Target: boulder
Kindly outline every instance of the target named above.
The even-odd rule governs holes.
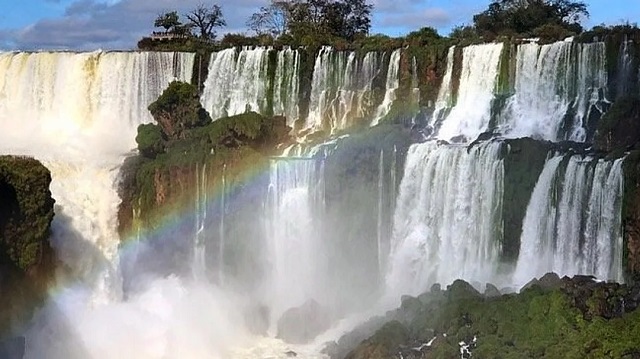
[[[277,326],[277,337],[289,343],[296,344],[303,344],[308,343],[317,336],[330,328],[331,324],[329,312],[314,300],[307,300],[302,306],[290,309],[285,312],[278,321]]]
[[[487,283],[486,286],[484,293],[484,296],[488,298],[492,298],[501,296],[501,293],[496,286],[492,285],[494,284]]]

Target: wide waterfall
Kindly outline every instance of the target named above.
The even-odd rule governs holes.
[[[312,54],[307,48],[236,47],[212,53],[199,100],[214,119],[254,111],[267,116],[285,116],[292,135],[277,122],[279,144],[251,138],[252,122],[244,134],[218,141],[216,131],[204,132],[212,144],[185,166],[180,168],[182,152],[170,152],[169,146],[192,138],[165,139],[166,153],[157,156],[161,161],[175,154],[180,191],[189,201],[153,228],[138,228],[138,241],[124,241],[118,235],[119,175],[125,157],[135,154],[137,126],[154,121],[147,108],[173,80],[192,82],[195,54],[181,53],[119,52],[65,53],[0,53],[0,153],[34,156],[53,172],[51,190],[56,201],[52,240],[57,256],[71,269],[61,277],[60,293],[54,293],[27,333],[27,358],[286,358],[293,349],[302,358],[319,358],[317,345],[334,340],[352,316],[394,303],[404,294],[419,295],[435,283],[446,285],[464,278],[478,288],[486,283],[515,288],[552,270],[562,275],[587,274],[603,280],[623,281],[622,207],[624,158],[611,160],[589,148],[599,119],[610,106],[606,43],[583,44],[569,40],[543,45],[528,41],[518,44],[491,43],[451,48],[440,47],[437,61],[440,89],[426,87],[425,59],[405,48],[392,51],[341,51],[326,46]],[[335,327],[304,346],[293,346],[273,337],[279,320],[313,300]],[[422,117],[410,124],[392,117],[414,105]],[[255,157],[257,163],[239,164],[238,148]],[[515,190],[523,213],[511,216]],[[621,66],[633,66],[623,42]],[[134,208],[134,226],[146,218]]]
[[[316,58],[311,89],[309,115],[306,127],[320,129],[327,128],[331,130],[346,128],[349,124],[349,120],[370,117],[375,109],[372,88],[374,80],[382,70],[382,59],[380,54],[372,52],[366,54],[364,58],[358,59],[356,52],[347,52],[335,51],[331,48],[327,47],[322,49]]]
[[[587,140],[587,126],[593,112],[599,116],[603,113],[602,104],[606,101],[607,75],[604,43],[580,44],[567,41],[545,45],[523,44],[518,46],[516,59],[515,88],[499,121],[498,129],[513,137],[530,136],[553,141],[568,140],[583,142]]]
[[[446,146],[433,143],[412,145],[407,157],[404,177],[400,186],[394,218],[390,263],[387,285],[393,293],[419,294],[434,283],[449,283],[458,278],[481,282],[494,281],[500,252],[500,232],[504,168],[500,155],[501,143],[488,143],[475,146],[468,153],[465,146]]]
[[[520,254],[514,279],[515,283],[523,284],[535,276],[540,276],[550,271],[563,275],[588,274],[603,279],[622,280],[622,240],[621,207],[623,183],[622,174],[622,158],[613,162],[575,155],[569,156],[556,155],[548,159],[537,183],[528,206],[523,225]]]
[[[96,299],[117,296],[120,290],[117,255],[119,240],[116,228],[116,216],[120,199],[117,192],[118,171],[125,155],[135,148],[136,126],[153,121],[146,107],[156,99],[171,80],[191,81],[194,55],[175,53],[130,53],[122,52],[58,53],[47,53],[0,53],[0,121],[0,153],[29,155],[38,158],[51,170],[53,179],[51,190],[56,202],[52,242],[60,258],[95,287]]]
[[[453,71],[455,47],[450,48],[447,60],[447,67],[435,106],[432,125],[436,130],[437,138],[446,140],[471,141],[484,131],[498,132],[509,138],[530,137],[552,141],[570,140],[583,143],[593,136],[595,124],[604,112],[604,105],[607,101],[607,75],[604,43],[581,44],[570,41],[564,41],[545,45],[530,43],[517,45],[515,57],[503,56],[506,49],[502,43],[468,46],[462,50],[462,66],[457,93],[453,93]],[[501,68],[515,67],[514,74],[500,73]],[[498,86],[507,87],[512,86],[507,93],[498,93]]]
[[[231,48],[212,54],[202,98],[203,107],[208,111],[213,119],[240,114],[248,111],[254,111],[260,113],[267,113],[267,93],[270,85],[268,75],[268,54],[270,50],[266,48],[258,48],[254,49],[244,48],[238,52],[235,48]]]

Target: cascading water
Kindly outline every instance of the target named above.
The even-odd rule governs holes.
[[[320,226],[324,204],[323,163],[312,159],[277,158],[272,160],[270,172],[270,200],[269,207],[270,217],[267,221],[268,258],[271,262],[271,273],[268,284],[266,301],[271,309],[272,318],[277,320],[284,311],[290,308],[302,305],[305,301],[311,299],[322,302],[328,289],[323,286],[326,251],[320,233]]]
[[[401,50],[397,48],[391,55],[387,74],[385,95],[383,101],[377,109],[372,123],[372,127],[378,124],[390,111],[393,104],[396,99],[396,91],[400,85],[399,82],[400,66]]]
[[[579,155],[565,156],[556,155],[548,159],[533,192],[524,220],[519,259],[514,278],[514,283],[523,284],[532,278],[553,271],[561,275],[589,274],[602,279],[622,280],[622,248],[621,215],[623,182],[622,171],[622,159],[611,161],[583,158]]]
[[[195,280],[204,280],[206,276],[206,266],[205,257],[206,253],[205,236],[205,226],[206,226],[208,210],[207,205],[207,195],[208,191],[207,180],[207,167],[205,163],[200,171],[198,164],[196,167],[196,180],[195,219],[194,244],[193,263],[192,267]]]
[[[0,53],[0,120],[0,153],[28,155],[41,160],[52,172],[51,190],[56,202],[52,242],[60,259],[94,287],[94,300],[103,301],[120,295],[120,284],[117,255],[119,240],[116,215],[120,201],[117,191],[117,175],[124,156],[134,148],[137,125],[153,121],[146,107],[156,99],[172,79],[190,81],[193,64],[193,55],[176,53],[114,53],[95,52],[91,53]]]
[[[268,55],[270,48],[244,48],[238,52],[234,47],[212,54],[201,100],[203,106],[214,120],[222,117],[240,114],[250,111],[265,113],[267,108],[267,93],[269,86],[268,71]]]
[[[411,146],[407,157],[404,177],[401,183],[395,211],[389,271],[387,277],[387,288],[394,294],[418,294],[434,283],[449,283],[458,278],[474,281],[486,282],[494,279],[500,252],[500,233],[504,168],[500,155],[501,143],[487,143],[475,146],[467,152],[467,148],[460,146],[445,146],[429,142]]]
[[[455,50],[455,46],[449,47],[447,58],[447,65],[438,94],[435,105],[434,114],[431,123],[431,127],[434,127],[446,118],[449,109],[453,107],[454,103],[453,90],[453,71]]]
[[[545,45],[539,45],[534,43],[518,45],[516,58],[515,91],[508,101],[504,112],[499,120],[499,131],[507,134],[511,137],[530,136],[553,141],[557,141],[565,139],[581,142],[587,141],[587,127],[592,111],[598,111],[598,117],[603,111],[601,105],[606,99],[607,75],[604,43],[580,44],[566,41]]]
[[[386,254],[384,241],[387,233],[384,230],[384,219],[385,207],[384,202],[385,198],[384,155],[384,150],[381,150],[380,153],[378,169],[378,188],[377,229],[377,251],[378,269],[381,276],[384,274]]]
[[[462,69],[456,103],[448,115],[443,121],[438,133],[438,139],[450,140],[455,137],[464,136],[465,142],[475,139],[479,134],[488,130],[491,118],[492,101],[497,82],[499,66],[503,47],[503,43],[494,43],[490,44],[478,45],[464,47],[463,52]],[[441,101],[449,101],[451,95],[443,91]]]
[[[299,76],[300,57],[298,51],[287,49],[278,52],[277,65],[275,76],[273,107],[273,115],[283,115],[286,117],[288,126],[292,127],[299,116],[299,109],[298,105],[299,99]]]
[[[316,129],[328,129],[333,132],[348,127],[354,119],[371,117],[374,110],[372,87],[374,80],[381,70],[382,61],[380,55],[374,52],[367,53],[362,59],[358,59],[356,52],[345,52],[335,51],[331,48],[325,47],[318,54],[315,61],[309,107],[309,114],[305,127]]]

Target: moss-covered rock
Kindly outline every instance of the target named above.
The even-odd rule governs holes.
[[[54,273],[55,260],[53,252],[49,244],[50,227],[54,214],[54,202],[49,189],[51,178],[50,171],[35,159],[22,157],[0,156],[0,337],[27,324],[36,308],[41,305]]]
[[[53,208],[54,202],[49,189],[51,178],[50,171],[35,159],[9,156],[0,156],[0,247],[4,255],[17,267],[24,271],[38,264],[45,248],[49,246],[48,239],[50,232],[50,226],[54,215]]]
[[[552,147],[550,143],[535,140],[527,138],[506,140],[508,151],[504,158],[504,168],[505,172],[504,179],[503,212],[503,259],[507,261],[515,261],[518,257],[520,246],[520,239],[522,232],[522,225],[530,198],[536,183],[543,168],[547,155]]]
[[[173,81],[169,85],[163,92],[159,98],[149,106],[149,110],[161,129],[164,136],[168,139],[179,139],[184,138],[184,132],[189,129],[205,125],[211,122],[211,118],[201,105],[199,99],[199,93],[197,87],[188,83]]]
[[[396,357],[413,358],[460,358],[461,348],[466,347],[474,358],[574,358],[631,357],[640,353],[640,345],[635,339],[640,333],[640,311],[636,310],[639,287],[597,282],[588,277],[563,278],[557,289],[544,289],[537,285],[516,294],[489,298],[479,295],[452,295],[470,285],[461,282],[448,288],[443,297],[432,292],[433,300],[423,302],[423,308],[409,321],[395,319],[395,313],[388,316],[388,322],[376,333],[353,350],[348,358],[392,358]],[[469,290],[462,291],[471,294]]]
[[[636,149],[640,141],[640,96],[626,96],[614,102],[610,109],[604,115],[599,123],[595,138],[595,145],[599,150],[607,152],[617,152],[621,153],[630,149]]]

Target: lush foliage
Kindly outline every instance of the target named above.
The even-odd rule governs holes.
[[[179,38],[190,38],[196,36],[205,41],[213,40],[216,34],[215,31],[216,28],[226,26],[226,22],[220,6],[215,4],[208,7],[203,4],[199,4],[195,9],[185,15],[189,21],[185,25],[180,21],[180,17],[177,11],[171,11],[158,15],[154,22],[154,26],[166,29],[164,33],[175,35]]]
[[[614,284],[596,283],[587,278],[557,279],[554,285],[535,284],[519,294],[483,296],[465,282],[455,281],[445,292],[436,288],[416,298],[403,297],[402,305],[395,313],[387,314],[394,318],[347,356],[351,359],[386,358],[401,352],[405,358],[451,358],[460,357],[460,342],[468,343],[474,358],[609,358],[634,357],[640,354],[640,345],[635,338],[640,337],[640,311],[636,310],[637,300],[628,308],[621,307],[638,289]],[[430,346],[421,346],[430,341]]]
[[[185,130],[196,127],[205,125],[211,121],[211,119],[206,111],[200,104],[199,99],[198,89],[193,85],[186,83],[173,81],[157,100],[149,106],[149,110],[154,118],[161,128],[165,138],[170,139],[177,139],[183,137]],[[156,133],[155,137],[147,136],[143,136],[142,140],[145,140],[145,145],[150,145],[149,138],[154,140],[158,137]]]
[[[541,34],[557,33],[559,29],[565,29],[564,35],[570,33],[579,33],[583,30],[579,20],[589,15],[585,3],[581,1],[561,0],[494,0],[486,10],[474,16],[474,23],[478,32],[486,37],[492,38],[498,35],[536,36],[536,33]]]
[[[215,3],[209,7],[208,7],[203,4],[199,4],[196,8],[186,15],[192,26],[199,34],[200,38],[208,40],[215,38],[215,28],[226,26],[226,22],[223,15],[221,7]]]
[[[26,270],[38,263],[43,252],[48,245],[50,226],[54,214],[53,209],[54,201],[49,190],[51,179],[50,173],[41,163],[34,159],[3,156],[0,160],[0,261],[6,256],[15,267]]]

